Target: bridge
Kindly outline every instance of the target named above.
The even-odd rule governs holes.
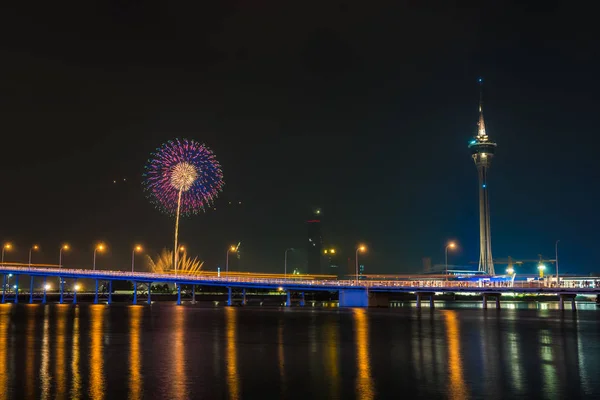
[[[464,282],[441,279],[371,280],[349,280],[286,278],[276,278],[245,276],[218,276],[206,274],[192,275],[161,274],[145,272],[128,272],[103,270],[69,269],[53,267],[29,267],[5,264],[0,266],[0,273],[2,277],[2,304],[8,300],[17,303],[19,299],[19,276],[30,276],[29,302],[34,303],[34,281],[36,277],[43,279],[42,303],[47,303],[47,278],[52,277],[59,278],[60,304],[65,301],[64,279],[87,279],[95,282],[94,303],[99,303],[99,283],[104,281],[108,285],[107,303],[112,304],[112,282],[117,281],[128,281],[133,283],[133,303],[137,304],[138,284],[144,284],[148,287],[146,302],[151,303],[150,283],[171,283],[177,286],[177,305],[181,304],[181,285],[189,285],[192,289],[192,299],[195,300],[195,286],[209,286],[226,288],[228,295],[227,305],[232,305],[233,289],[241,290],[245,305],[246,289],[264,289],[279,290],[287,294],[286,306],[291,306],[291,293],[295,292],[301,295],[300,305],[304,305],[304,293],[324,291],[339,293],[339,307],[353,307],[386,306],[386,298],[395,293],[408,293],[415,294],[419,308],[423,299],[428,300],[433,308],[435,293],[476,293],[482,296],[485,309],[489,299],[495,299],[498,309],[502,293],[521,294],[540,294],[558,297],[560,308],[564,309],[565,300],[569,301],[575,310],[575,296],[580,295],[600,295],[600,288],[558,287],[546,287],[536,282],[495,283],[482,281],[470,281]],[[15,280],[15,289],[12,297],[6,280],[13,275]],[[77,303],[77,292],[74,290],[72,303]]]

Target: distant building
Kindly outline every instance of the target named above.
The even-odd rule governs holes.
[[[307,228],[308,238],[306,245],[307,267],[307,273],[312,275],[322,273],[323,242],[321,220],[321,209],[314,209],[310,219],[307,222]]]
[[[333,275],[340,279],[340,272],[343,276],[343,272],[339,265],[339,253],[334,246],[330,246],[325,248],[323,252],[324,254],[324,258],[325,262],[322,263],[323,267],[322,273],[328,275]]]
[[[431,257],[424,257],[422,260],[423,268],[423,272],[425,273],[429,273],[432,269]]]

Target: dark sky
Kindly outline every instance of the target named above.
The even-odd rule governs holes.
[[[0,11],[0,131],[2,136],[0,218],[0,240],[11,240],[18,248],[5,259],[26,261],[29,245],[39,242],[43,251],[35,259],[56,264],[60,242],[67,241],[74,247],[64,263],[91,265],[93,243],[104,239],[112,251],[98,258],[99,268],[127,268],[132,244],[141,241],[152,255],[172,243],[173,221],[150,205],[141,191],[141,172],[150,152],[167,140],[182,136],[207,143],[221,161],[227,185],[214,210],[182,221],[181,240],[212,269],[224,262],[227,245],[242,240],[242,259],[231,267],[276,272],[282,269],[284,249],[303,246],[306,240],[306,218],[311,207],[323,207],[325,239],[349,257],[358,241],[367,243],[370,249],[364,260],[368,272],[398,273],[418,270],[424,255],[443,263],[444,244],[451,238],[459,241],[460,251],[451,255],[450,263],[467,263],[478,260],[477,177],[467,146],[477,127],[478,76],[484,76],[485,112],[488,133],[499,145],[490,175],[493,256],[535,259],[539,253],[553,259],[555,239],[560,239],[561,270],[585,272],[598,271],[598,143],[599,38],[591,11],[566,2],[486,2],[457,5],[447,2],[222,1],[214,2],[154,2],[140,1],[14,2]],[[289,266],[301,265],[302,255],[298,251]]]

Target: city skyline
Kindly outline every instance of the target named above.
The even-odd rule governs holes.
[[[302,246],[306,239],[305,208],[317,204],[328,212],[327,241],[342,249],[345,261],[357,243],[367,242],[369,272],[398,273],[420,269],[422,257],[431,257],[433,264],[443,262],[445,243],[454,239],[460,247],[450,255],[451,263],[465,265],[479,259],[474,169],[466,146],[476,130],[474,110],[477,105],[476,77],[486,78],[486,126],[502,147],[502,157],[494,160],[491,211],[494,256],[527,259],[553,256],[555,240],[560,239],[561,266],[567,271],[597,272],[594,250],[600,236],[592,227],[596,225],[594,173],[592,147],[580,143],[595,143],[594,97],[599,85],[592,62],[582,62],[582,57],[596,57],[587,42],[570,43],[549,39],[543,48],[531,49],[543,31],[518,16],[540,17],[528,8],[516,14],[496,13],[492,4],[464,17],[469,23],[424,9],[424,21],[406,17],[401,5],[386,9],[371,5],[376,24],[390,31],[364,31],[359,26],[341,23],[365,16],[361,8],[349,5],[342,11],[330,4],[320,14],[338,22],[332,25],[308,12],[304,23],[275,19],[282,35],[264,37],[246,36],[245,24],[272,21],[268,15],[253,9],[235,10],[242,24],[177,24],[185,33],[176,40],[142,40],[133,32],[116,29],[107,20],[121,26],[117,16],[89,17],[84,27],[48,10],[62,25],[80,33],[76,35],[8,10],[5,28],[22,33],[4,50],[6,62],[0,68],[5,90],[0,91],[0,126],[6,151],[0,161],[5,176],[0,204],[0,239],[14,242],[24,261],[29,243],[41,243],[43,255],[64,240],[87,252],[98,239],[108,243],[113,261],[127,264],[130,245],[139,242],[156,253],[169,246],[172,227],[169,217],[158,215],[140,191],[142,168],[151,152],[161,143],[179,136],[207,143],[219,158],[228,185],[212,211],[182,223],[180,239],[209,265],[224,264],[226,246],[242,241],[244,266],[275,272],[282,269],[285,248]],[[547,15],[557,20],[574,16],[565,10]],[[407,29],[422,43],[406,43]],[[587,77],[584,85],[573,76]],[[211,37],[210,44],[197,39]],[[138,27],[141,35],[150,28]],[[358,34],[364,41],[350,40]]]

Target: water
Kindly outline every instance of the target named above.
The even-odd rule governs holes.
[[[434,309],[309,309],[207,308],[154,303],[153,307],[120,305],[7,305],[0,305],[0,398],[17,399],[121,399],[372,399],[425,398],[429,399],[592,398],[600,395],[600,313],[594,310],[576,312],[541,309]]]

